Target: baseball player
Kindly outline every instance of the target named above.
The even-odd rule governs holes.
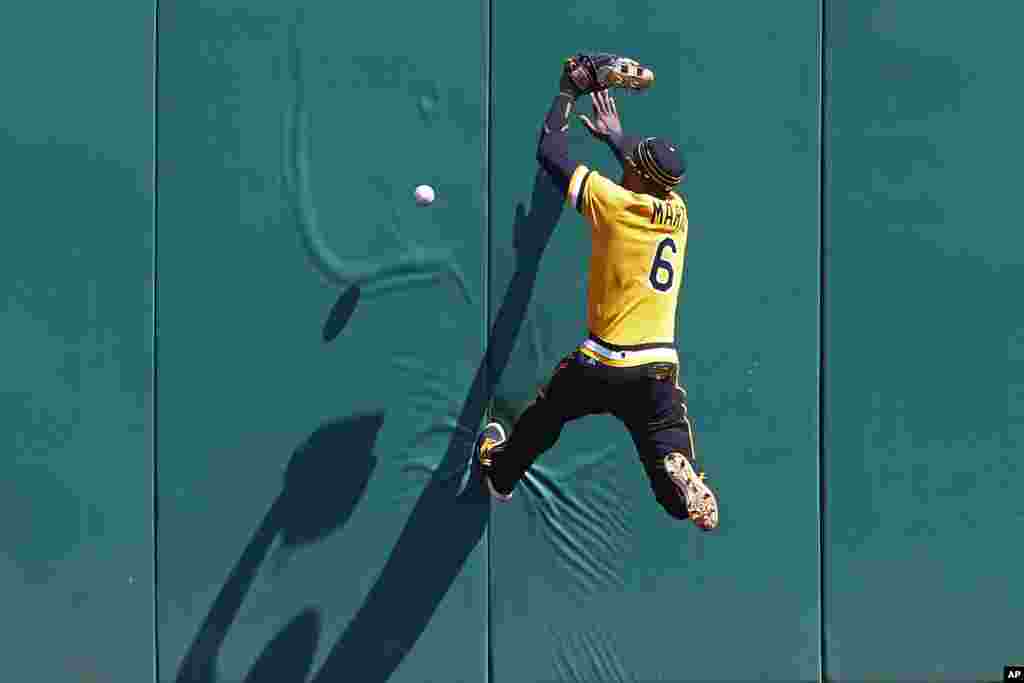
[[[579,55],[566,60],[557,94],[546,116],[536,158],[573,207],[589,222],[592,245],[587,300],[589,333],[579,346],[561,360],[533,403],[522,413],[509,436],[500,422],[488,422],[476,441],[476,455],[486,486],[494,498],[505,502],[533,462],[556,443],[564,424],[587,415],[612,414],[630,431],[656,500],[674,518],[693,521],[697,527],[707,532],[719,526],[718,498],[697,470],[693,433],[686,406],[686,393],[678,382],[679,360],[675,344],[675,325],[688,232],[686,199],[675,189],[685,179],[686,165],[676,145],[659,137],[638,138],[625,135],[610,87],[642,89],[653,83],[653,74],[635,61],[607,54]],[[591,96],[593,117],[578,117],[593,136],[609,144],[624,170],[619,184],[569,158],[567,133],[574,104],[583,95]]]

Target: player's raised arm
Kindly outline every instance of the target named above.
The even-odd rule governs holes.
[[[569,58],[564,62],[559,86],[560,92],[554,99],[548,112],[538,146],[537,159],[570,201],[580,209],[591,171],[569,158],[567,133],[573,108],[579,96],[591,94],[595,105],[594,122],[584,118],[585,125],[601,139],[607,140],[621,163],[625,164],[626,159],[640,139],[623,135],[614,101],[608,96],[607,89],[616,87],[642,91],[653,83],[653,72],[634,60],[606,53],[586,54],[581,53]]]
[[[625,154],[636,146],[641,139],[635,136],[629,136],[624,133],[620,117],[615,100],[606,89],[590,94],[593,108],[593,120],[582,113],[579,118],[594,137],[607,143],[611,148],[621,165],[625,166]]]
[[[545,119],[538,146],[537,160],[550,175],[563,194],[568,190],[569,182],[578,164],[569,159],[568,148],[568,131],[571,113],[580,92],[563,71],[560,83],[560,92],[553,100]]]

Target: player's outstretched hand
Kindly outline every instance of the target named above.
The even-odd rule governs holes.
[[[593,106],[593,120],[582,114],[578,116],[591,134],[603,141],[622,136],[623,132],[622,126],[614,98],[610,95],[608,90],[602,90],[590,95]]]

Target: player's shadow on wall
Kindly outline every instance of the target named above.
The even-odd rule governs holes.
[[[180,666],[177,678],[178,683],[216,683],[217,655],[272,544],[279,538],[283,550],[318,541],[342,526],[349,518],[364,493],[376,463],[372,451],[383,422],[383,413],[353,416],[329,422],[319,428],[296,449],[285,471],[282,492],[271,506],[221,589]],[[302,681],[310,670],[319,634],[319,615],[306,611],[286,626],[264,651],[247,680]],[[269,676],[271,668],[279,674],[290,670],[290,676]]]
[[[469,457],[464,440],[454,432],[444,456],[414,507],[390,557],[363,604],[311,683],[338,683],[349,680],[373,683],[387,681],[419,638],[471,552],[478,545],[489,518],[489,504],[478,479],[471,480],[462,495],[457,495],[457,484],[447,473],[465,468]],[[521,204],[516,207],[515,224],[516,269],[494,321],[483,362],[479,366],[462,407],[457,424],[476,433],[497,380],[507,366],[531,299],[542,255],[561,216],[564,199],[544,171],[538,170],[533,187],[529,213]]]
[[[489,504],[478,479],[462,490],[449,473],[464,471],[470,456],[459,430],[455,430],[440,464],[417,501],[386,564],[361,607],[327,657],[311,683],[336,683],[349,680],[371,683],[386,681],[413,647],[474,547],[478,546],[489,517]],[[384,416],[377,414],[343,419],[321,427],[297,451],[286,472],[284,490],[268,511],[214,602],[179,669],[177,683],[216,683],[217,655],[253,581],[276,538],[281,535],[283,545],[292,547],[319,540],[340,528],[347,521],[366,488],[376,462],[371,455]],[[537,170],[528,213],[520,203],[515,210],[516,268],[495,319],[484,356],[464,401],[457,424],[474,432],[479,426],[498,379],[507,366],[531,299],[541,258],[563,211],[564,199],[543,171]],[[303,682],[311,667],[320,630],[319,614],[307,609],[285,626],[258,657],[245,681]],[[324,326],[324,341],[332,340],[350,317],[360,296],[358,290],[343,293]]]

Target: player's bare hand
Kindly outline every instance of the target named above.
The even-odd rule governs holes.
[[[623,133],[622,126],[614,98],[610,95],[608,90],[601,90],[590,95],[593,106],[593,119],[580,113],[579,117],[588,130],[597,138],[605,141],[611,138],[621,137]]]

